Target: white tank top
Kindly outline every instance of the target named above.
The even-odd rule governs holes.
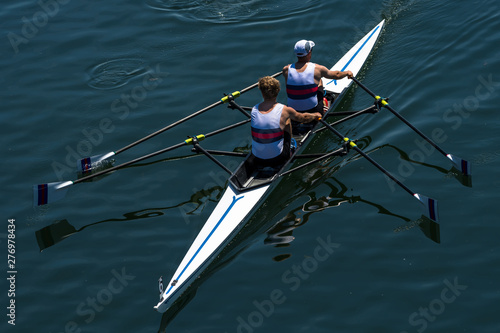
[[[288,98],[288,105],[298,111],[305,111],[314,108],[318,104],[317,95],[318,86],[314,80],[314,76],[315,64],[310,62],[309,62],[304,72],[298,73],[294,64],[290,65],[288,71],[287,83],[286,87]]]
[[[281,115],[283,110],[284,105],[278,102],[269,113],[263,114],[258,110],[259,103],[253,107],[251,114],[252,148],[253,155],[262,159],[269,159],[280,155],[283,149],[284,131],[280,126]]]

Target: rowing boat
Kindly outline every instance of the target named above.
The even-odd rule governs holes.
[[[187,291],[197,278],[210,271],[209,265],[219,257],[223,257],[225,248],[231,253],[231,239],[237,241],[245,236],[241,231],[244,226],[257,230],[257,224],[253,223],[262,212],[270,210],[265,201],[273,202],[271,194],[278,184],[289,184],[281,179],[286,175],[334,156],[344,156],[351,150],[355,151],[423,205],[425,218],[432,223],[432,230],[436,229],[438,219],[437,208],[437,201],[413,191],[375,161],[356,145],[356,141],[344,136],[334,127],[338,124],[366,113],[376,113],[383,108],[387,109],[455,165],[448,173],[453,175],[466,186],[471,185],[471,163],[447,152],[414,126],[389,105],[388,100],[375,94],[355,77],[359,72],[372,51],[384,26],[385,21],[381,21],[340,59],[331,69],[344,71],[349,69],[354,75],[351,80],[322,80],[326,96],[330,102],[330,106],[325,115],[311,126],[302,126],[294,129],[293,137],[298,144],[289,160],[281,166],[274,168],[257,167],[251,160],[251,154],[205,150],[198,143],[202,140],[249,123],[250,119],[245,120],[205,134],[196,135],[176,144],[120,164],[112,167],[114,161],[109,159],[186,121],[209,110],[226,103],[233,109],[240,111],[249,118],[248,108],[241,107],[235,103],[234,99],[244,93],[257,87],[257,83],[225,96],[220,100],[115,151],[83,158],[76,163],[81,177],[71,180],[33,185],[33,206],[45,205],[64,198],[68,189],[73,185],[90,181],[137,163],[186,146],[193,146],[195,153],[202,153],[230,174],[227,187],[223,195],[186,254],[166,287],[163,286],[163,277],[159,278],[160,300],[155,307],[159,312],[164,312],[180,299],[186,300],[193,294]],[[336,108],[353,82],[374,98],[376,102],[365,110],[337,112]],[[328,130],[340,138],[342,142],[341,147],[333,151],[321,154],[302,154],[315,135],[322,130]],[[234,172],[222,164],[214,155],[247,157]],[[50,238],[49,247],[62,238],[54,238],[50,227],[41,237]],[[328,124],[325,119],[332,115],[344,118]],[[306,158],[313,159],[295,167],[295,160]],[[65,228],[64,232],[74,233],[74,230]],[[277,72],[272,77],[278,77],[282,72]],[[61,223],[62,228],[68,224]],[[64,234],[56,233],[58,237]]]
[[[292,167],[293,162],[300,157],[300,153],[313,136],[315,131],[322,123],[318,122],[305,132],[294,133],[294,138],[297,143],[297,147],[287,162],[276,168],[268,168],[257,167],[253,162],[250,153],[229,179],[229,183],[222,197],[197,236],[173,275],[165,289],[163,285],[163,278],[159,279],[160,300],[154,308],[160,312],[165,312],[188,288],[196,278],[200,275],[242,228],[256,209],[262,205],[271,191],[285,175],[297,169]],[[330,70],[351,71],[356,76],[369,56],[383,28],[385,21],[383,20],[367,34],[342,57],[336,64],[332,66]],[[325,118],[337,107],[352,83],[352,80],[331,80],[323,79],[326,96],[330,102],[330,106],[324,117]],[[301,167],[335,155],[341,155],[346,153],[347,146],[338,150],[324,154],[314,160],[304,164]]]

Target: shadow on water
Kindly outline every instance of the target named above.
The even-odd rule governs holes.
[[[416,164],[437,170],[437,171],[446,175],[447,176],[456,178],[461,184],[467,187],[472,187],[472,178],[470,175],[466,176],[459,170],[454,166],[448,170],[444,168],[413,159],[403,150],[393,145],[389,144],[385,144],[378,148],[381,149],[387,147],[392,148],[398,152],[401,160],[414,164]],[[405,173],[412,173],[414,168],[408,164],[405,165],[401,164],[400,166],[405,169]],[[423,156],[422,152],[418,151],[421,155],[418,156]]]
[[[285,175],[267,197],[265,202],[272,202],[272,205],[264,204],[260,206],[240,231],[221,253],[162,316],[159,331],[163,332],[180,311],[195,297],[198,288],[207,278],[229,263],[256,240],[261,235],[267,235],[263,243],[279,247],[287,247],[294,238],[293,231],[308,222],[312,214],[345,204],[364,204],[377,208],[379,214],[390,216],[404,221],[405,225],[394,232],[408,230],[416,226],[421,229],[425,236],[438,243],[440,235],[438,224],[424,218],[414,221],[404,216],[396,214],[381,205],[364,199],[360,196],[347,196],[348,187],[332,175],[343,166],[360,158],[354,154],[342,159],[330,158],[315,166],[306,168],[302,173]],[[46,249],[71,236],[92,226],[97,226],[104,223],[125,222],[159,217],[165,215],[167,210],[183,207],[184,214],[193,214],[202,209],[208,201],[217,202],[223,191],[224,186],[216,186],[211,188],[199,191],[191,196],[189,200],[171,206],[155,208],[149,208],[123,214],[123,218],[115,218],[94,222],[77,229],[64,219],[36,231],[36,237],[41,251]],[[368,150],[371,141],[370,137],[364,137],[358,140],[358,146],[369,154],[386,146],[378,147]],[[318,197],[313,189],[322,183],[331,189],[329,194]],[[283,261],[290,257],[290,254],[284,253],[272,258],[276,261]],[[403,159],[410,160],[407,154],[393,146],[390,146],[399,152]],[[295,201],[306,197],[306,201],[294,207],[289,208]],[[149,163],[157,163],[172,159],[186,158],[198,155],[191,155],[184,157],[175,157]],[[427,164],[423,165],[435,168],[441,172],[447,172],[443,169]],[[320,133],[317,140],[321,141],[322,133]]]
[[[311,192],[307,194],[309,198],[305,203],[293,209],[289,210],[286,216],[280,220],[267,231],[268,236],[263,243],[280,247],[287,247],[294,240],[293,231],[297,228],[307,223],[312,214],[331,208],[337,207],[343,204],[353,204],[360,203],[377,208],[379,214],[390,216],[401,220],[405,222],[404,227],[400,227],[394,232],[400,232],[404,230],[408,230],[415,226],[419,226],[425,236],[437,243],[440,243],[440,233],[439,224],[423,216],[418,221],[413,221],[407,217],[393,213],[381,205],[364,199],[359,196],[346,196],[348,188],[333,176],[322,184],[330,187],[331,191],[329,195],[317,198],[315,193]],[[290,254],[282,254],[274,258],[275,261],[282,261],[290,257]]]
[[[289,175],[281,182],[277,186],[266,199],[266,202],[272,202],[272,205],[263,204],[252,216],[243,228],[221,253],[162,316],[159,332],[165,332],[168,325],[177,315],[194,297],[197,290],[207,278],[229,263],[256,240],[261,235],[267,234],[263,244],[279,247],[287,247],[294,240],[293,231],[308,222],[312,214],[345,204],[353,204],[362,203],[377,208],[379,213],[402,220],[407,224],[418,225],[426,236],[435,242],[439,243],[439,225],[430,220],[426,221],[422,219],[412,223],[410,218],[393,213],[381,205],[365,200],[359,196],[347,196],[348,187],[335,178],[330,176],[340,167],[327,166],[310,168],[301,176]],[[317,198],[313,191],[319,184],[325,184],[332,190],[329,195]],[[304,196],[305,192],[307,197],[306,202],[293,208],[288,207],[294,202]],[[276,261],[283,261],[290,257],[290,254],[284,253],[272,258]],[[286,214],[283,218],[279,218],[282,214]],[[282,193],[290,194],[285,197]],[[302,213],[299,219],[298,212]]]
[[[335,178],[331,177],[321,183],[331,188],[331,193],[327,196],[317,198],[314,192],[308,193],[309,198],[306,203],[295,208],[289,209],[287,215],[268,231],[269,236],[264,243],[285,246],[293,240],[291,234],[294,229],[306,223],[312,214],[329,208],[336,207],[344,203],[363,203],[377,208],[379,213],[399,218],[406,222],[412,222],[409,218],[392,213],[383,206],[363,199],[359,196],[346,196],[347,187]],[[103,223],[136,221],[136,220],[159,217],[165,215],[165,211],[176,208],[181,208],[185,214],[193,214],[203,209],[207,202],[217,202],[223,191],[222,186],[216,186],[201,190],[192,195],[190,199],[175,205],[164,207],[148,208],[123,214],[123,218],[108,219],[94,222],[77,229],[69,223],[67,219],[59,220],[35,232],[40,252],[58,243],[68,237],[83,230]],[[310,185],[290,197],[294,200],[309,188],[321,180],[310,179],[301,185]],[[421,219],[418,225],[431,224],[427,229],[439,229],[438,225],[434,222]],[[419,164],[434,168],[443,173],[448,174],[446,170],[432,165],[411,161]],[[362,147],[369,144],[370,138],[364,137],[357,143]],[[406,153],[391,145],[385,145],[395,149],[400,152],[401,157],[411,162]],[[439,232],[428,233],[424,232],[429,238],[439,243],[432,235],[439,237]],[[168,160],[194,157],[199,155],[190,155],[183,157],[178,157],[152,162],[157,163]],[[302,214],[302,218],[297,217],[298,213]],[[350,161],[354,160],[360,157],[353,157]],[[324,180],[324,175],[319,177]],[[315,172],[316,175],[322,172]],[[375,148],[380,149],[385,146]],[[274,192],[285,193],[280,191]]]
[[[313,167],[309,167],[299,174],[292,174],[285,176],[267,198],[265,202],[272,202],[272,205],[263,205],[254,213],[245,226],[227,246],[222,252],[163,315],[159,331],[163,332],[169,324],[177,315],[195,296],[198,288],[207,278],[229,263],[256,240],[258,236],[267,234],[264,244],[280,247],[287,247],[294,240],[293,231],[308,222],[313,214],[319,212],[345,204],[364,204],[377,208],[379,213],[402,220],[406,224],[393,231],[400,232],[418,226],[427,238],[439,243],[439,224],[424,218],[414,221],[404,216],[396,214],[381,205],[364,199],[360,196],[347,196],[348,187],[332,175],[343,166],[360,158],[351,154],[349,158],[341,159],[330,158]],[[85,229],[105,223],[126,222],[159,217],[165,215],[167,210],[181,207],[185,214],[194,214],[203,209],[207,202],[217,202],[221,195],[224,187],[220,186],[215,186],[197,192],[188,200],[172,206],[151,208],[125,213],[122,218],[115,218],[94,222],[77,229],[65,219],[58,221],[35,232],[40,252]],[[325,185],[330,188],[330,194],[317,197],[314,188],[321,184]],[[364,137],[358,140],[358,145],[364,150],[372,143],[370,137]],[[199,155],[190,155],[179,157],[173,157],[149,163],[157,163],[169,160],[188,158]],[[272,258],[276,261],[283,261],[290,257],[290,254],[284,253]],[[306,197],[306,201],[294,207],[288,207],[296,201]],[[383,146],[370,149],[367,153],[383,148]],[[407,156],[404,152],[393,147],[400,152],[400,156]],[[444,170],[430,165],[426,165],[444,172]],[[287,197],[281,194],[288,193]]]
[[[190,199],[184,202],[171,206],[155,208],[148,208],[141,210],[123,214],[123,218],[116,218],[103,220],[91,223],[77,229],[69,223],[67,219],[59,220],[35,232],[40,251],[42,251],[60,242],[70,236],[86,229],[90,227],[99,225],[104,223],[127,222],[159,217],[165,215],[165,211],[170,210],[175,208],[180,209],[187,215],[195,214],[203,209],[208,202],[217,202],[222,194],[223,188],[219,186],[215,186],[210,188],[199,191],[192,195]]]

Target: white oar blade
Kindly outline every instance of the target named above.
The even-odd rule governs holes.
[[[77,167],[80,172],[85,173],[89,172],[101,165],[103,161],[109,158],[110,157],[115,155],[114,151],[110,153],[92,156],[81,159],[77,162]]]
[[[41,206],[61,199],[65,197],[67,190],[68,186],[73,184],[72,180],[65,182],[57,182],[44,184],[34,185],[33,187],[34,197],[33,206]]]
[[[459,170],[465,175],[467,176],[471,175],[471,163],[466,160],[460,158],[451,154],[447,154],[446,156],[450,159],[457,168]]]
[[[424,215],[436,222],[438,222],[438,205],[437,200],[424,196],[420,194],[417,193],[413,195],[416,198],[423,204],[424,208]]]

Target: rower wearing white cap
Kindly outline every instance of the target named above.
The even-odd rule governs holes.
[[[324,93],[321,78],[333,79],[338,80],[347,77],[351,79],[353,75],[351,71],[335,71],[329,70],[324,66],[310,62],[313,48],[316,44],[312,41],[304,40],[300,40],[295,44],[294,51],[297,57],[297,62],[290,65],[286,65],[283,69],[283,75],[285,79],[288,98],[288,106],[300,112],[317,112],[324,113],[323,107],[324,105],[323,99]]]

